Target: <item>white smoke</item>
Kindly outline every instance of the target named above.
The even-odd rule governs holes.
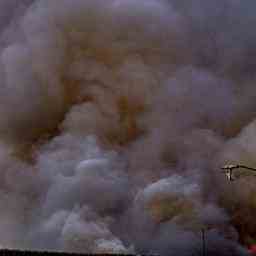
[[[255,98],[256,94],[254,68],[256,35],[252,29],[255,21],[254,2],[227,0],[220,2],[197,0],[189,2],[181,0],[53,0],[13,1],[3,0],[0,5],[0,55],[0,207],[0,244],[4,247],[15,248],[63,250],[71,252],[102,253],[154,253],[184,255],[200,254],[201,246],[200,229],[206,229],[208,255],[242,255],[246,253],[242,246],[249,245],[256,239],[253,216],[255,212],[255,180],[246,177],[233,185],[226,183],[218,167],[229,161],[241,161],[246,164],[255,165]]]

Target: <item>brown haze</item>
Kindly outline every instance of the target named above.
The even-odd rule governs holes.
[[[0,188],[0,243],[2,247],[51,250],[92,253],[154,253],[187,256],[199,254],[201,245],[200,229],[206,229],[208,255],[246,255],[244,248],[256,242],[256,179],[249,176],[232,183],[227,182],[219,169],[222,164],[236,162],[256,166],[256,62],[255,1],[225,0],[162,0],[48,0],[28,1],[0,0]]]

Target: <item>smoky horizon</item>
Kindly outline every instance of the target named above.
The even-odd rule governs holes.
[[[204,0],[60,0],[1,0],[0,9],[0,248],[15,249],[61,251],[76,253],[145,254],[190,256],[200,254],[202,249],[202,229],[205,233],[207,255],[248,255],[247,249],[256,243],[256,179],[247,174],[233,182],[228,182],[220,167],[237,165],[256,167],[256,62],[255,1],[227,0],[218,1]]]

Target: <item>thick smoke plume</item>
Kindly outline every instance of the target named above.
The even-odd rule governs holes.
[[[256,181],[250,176],[229,184],[219,170],[220,166],[228,162],[239,162],[256,166],[256,79],[255,72],[256,62],[255,1],[225,0],[220,1],[202,0],[187,1],[181,0],[2,0],[0,5],[0,242],[2,247],[53,250],[92,253],[154,253],[178,255],[199,255],[201,248],[201,228],[206,229],[207,255],[247,255],[244,248],[256,242]]]

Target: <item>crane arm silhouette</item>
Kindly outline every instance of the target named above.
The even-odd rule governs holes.
[[[227,164],[229,165],[225,165],[222,167],[221,168],[224,172],[226,176],[229,181],[234,181],[235,179],[234,174],[234,170],[239,169],[244,169],[249,170],[255,172],[256,172],[256,168],[249,167],[245,165],[239,164],[233,165],[235,164]]]

